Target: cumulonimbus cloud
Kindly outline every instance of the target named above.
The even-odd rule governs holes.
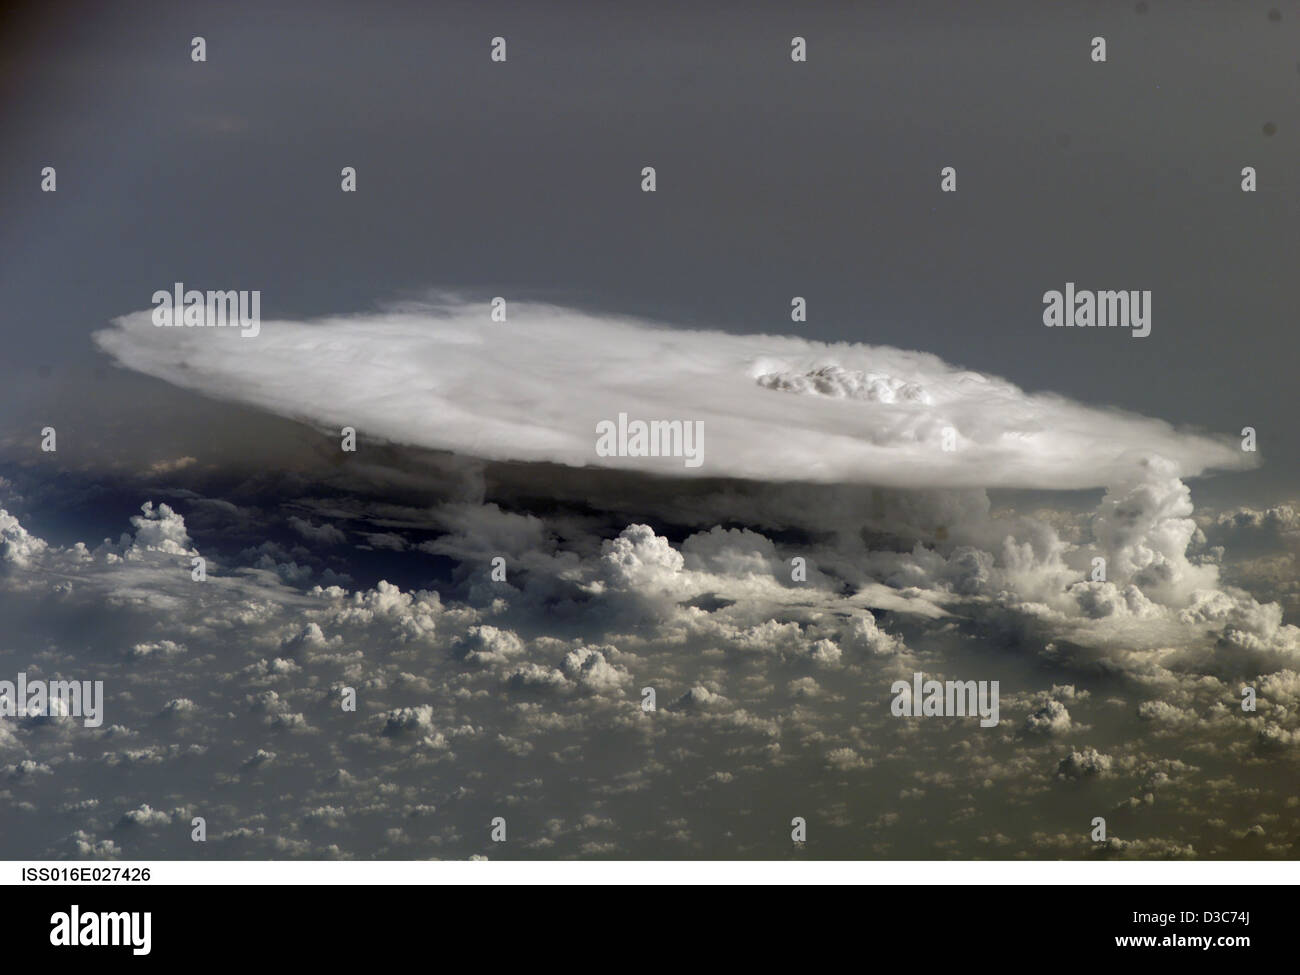
[[[1074,489],[1104,486],[1121,479],[1143,458],[1157,455],[1175,464],[1180,477],[1251,465],[1253,457],[1226,439],[1178,430],[1165,421],[1088,406],[1054,395],[1027,393],[1005,380],[956,368],[930,354],[849,343],[825,344],[794,337],[686,330],[538,304],[511,303],[508,322],[492,322],[487,304],[446,299],[372,314],[304,321],[266,321],[255,338],[230,328],[156,328],[147,310],[119,317],[94,340],[121,365],[192,390],[332,428],[353,426],[360,435],[490,459],[615,467],[668,475],[873,484],[889,487],[1006,487]],[[693,468],[674,457],[600,457],[596,453],[597,425],[622,413],[631,419],[704,422],[703,465]]]

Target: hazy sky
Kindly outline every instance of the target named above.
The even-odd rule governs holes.
[[[177,279],[197,287],[261,288],[267,318],[351,312],[438,286],[747,332],[789,332],[924,350],[1020,384],[1225,433],[1258,427],[1264,469],[1212,490],[1276,493],[1300,477],[1300,444],[1285,427],[1297,404],[1291,342],[1300,137],[1300,16],[1269,17],[1270,4],[1158,2],[1148,4],[853,4],[820,10],[780,4],[330,4],[41,5],[10,16],[5,32],[2,208],[4,386],[38,418],[126,411],[137,420],[177,395],[145,380],[94,382],[91,332]],[[1041,294],[1070,280],[1082,287],[1152,290],[1151,336],[1044,329]],[[492,36],[507,37],[509,62],[494,65],[486,54]],[[808,298],[808,324],[789,322],[791,296]],[[359,193],[338,191],[342,166],[358,168]],[[57,166],[58,193],[39,193],[39,170]],[[957,167],[958,193],[939,193],[939,169]],[[790,62],[790,36],[808,38],[809,62]],[[638,191],[643,165],[657,167],[658,193]],[[1258,168],[1259,192],[1240,191],[1241,166]],[[208,63],[189,61],[191,36],[206,37]],[[1092,36],[1107,37],[1108,62],[1089,60]]]

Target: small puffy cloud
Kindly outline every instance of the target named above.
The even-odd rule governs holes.
[[[903,652],[905,648],[902,640],[885,632],[878,627],[875,617],[870,611],[860,610],[842,632],[841,644],[856,652],[871,655],[887,656]]]
[[[515,633],[489,625],[471,626],[459,645],[458,652],[467,662],[481,666],[506,663],[512,658],[520,656],[524,651],[524,644]]]
[[[832,666],[839,664],[842,656],[842,651],[831,639],[823,638],[816,641],[810,646],[808,654],[810,659],[819,665]]]
[[[345,533],[333,526],[327,524],[316,526],[309,521],[297,516],[291,516],[287,520],[291,528],[303,538],[316,544],[325,545],[333,545],[342,543],[347,540]]]
[[[831,750],[827,755],[826,760],[827,764],[838,771],[846,771],[865,768],[869,767],[867,762],[863,760],[853,748],[847,747],[842,747]]]
[[[160,658],[178,656],[186,652],[185,646],[172,640],[165,639],[156,641],[138,643],[131,647],[127,653],[130,658],[140,660],[151,658]]]
[[[725,703],[725,698],[718,694],[702,686],[697,685],[684,692],[675,702],[675,707],[687,710],[705,710]]]
[[[169,825],[172,821],[172,815],[164,811],[154,809],[147,804],[143,804],[137,808],[130,810],[123,814],[118,824],[119,827],[153,827]]]
[[[1069,733],[1073,727],[1068,709],[1060,700],[1050,699],[1026,718],[1024,729],[1027,733],[1052,737]]]
[[[28,567],[34,558],[44,552],[47,546],[45,541],[29,533],[14,516],[0,507],[0,562],[9,563],[22,568]]]
[[[176,555],[187,555],[191,553],[192,543],[187,533],[183,517],[165,504],[159,504],[156,509],[152,502],[145,502],[141,508],[142,514],[131,518],[130,523],[136,529],[134,539],[123,536],[124,543],[130,542],[126,557],[138,557],[146,552],[160,552]]]
[[[1079,779],[1104,776],[1110,773],[1114,764],[1112,757],[1101,753],[1090,746],[1080,750],[1074,749],[1058,763],[1057,776],[1064,779]]]
[[[612,588],[627,590],[654,591],[674,586],[684,565],[683,556],[673,548],[667,539],[656,535],[651,527],[641,524],[633,524],[623,530],[618,537],[603,543],[600,563],[604,577]]]
[[[580,647],[566,655],[561,665],[561,669],[567,677],[585,687],[595,691],[610,691],[618,689],[630,679],[625,669],[609,663],[602,649],[590,647]]]
[[[709,531],[695,534],[687,538],[682,545],[683,564],[686,569],[735,577],[750,575],[772,576],[779,562],[774,544],[762,535],[747,529],[726,529],[716,526]]]

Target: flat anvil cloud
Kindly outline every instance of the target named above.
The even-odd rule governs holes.
[[[795,337],[681,330],[538,304],[510,303],[508,323],[491,322],[488,304],[451,300],[372,315],[263,323],[260,336],[249,338],[232,329],[155,327],[147,310],[118,318],[94,339],[123,366],[214,397],[246,404],[336,430],[349,425],[367,437],[498,460],[618,467],[670,475],[875,484],[890,487],[1008,487],[1072,489],[1104,486],[1121,477],[1143,456],[1159,455],[1175,463],[1182,477],[1252,463],[1233,442],[1178,431],[1166,422],[1084,405],[1053,395],[1029,394],[1002,379],[956,369],[930,354],[856,344],[822,344]],[[604,458],[596,456],[596,424],[624,413],[631,419],[704,421],[704,464],[688,469],[679,457]],[[944,451],[944,429],[955,430],[955,450]]]

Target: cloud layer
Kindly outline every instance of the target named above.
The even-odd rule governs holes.
[[[1300,748],[1300,630],[1281,624],[1278,609],[1220,583],[1179,481],[1157,463],[1075,520],[1074,544],[1036,520],[989,511],[970,494],[957,522],[968,542],[864,536],[851,514],[810,542],[715,525],[672,540],[642,521],[595,533],[558,508],[541,516],[457,500],[425,509],[300,497],[280,512],[189,495],[183,501],[202,531],[168,503],[145,503],[118,541],[52,544],[0,509],[0,595],[7,623],[2,673],[104,679],[107,719],[100,730],[63,717],[0,722],[0,848],[10,856],[129,857],[965,857],[1284,857],[1298,849],[1288,773]],[[936,679],[1001,681],[1001,724],[987,729],[964,719],[901,719],[890,714],[890,685],[919,671]],[[455,579],[427,587],[334,583],[324,565],[349,546],[364,547],[380,527],[405,542],[400,559],[450,558]],[[1206,523],[1259,525],[1287,545],[1280,517],[1242,510]],[[961,499],[926,494],[906,500],[919,526],[926,506],[951,515]],[[228,557],[206,547],[247,529],[266,542]],[[510,822],[510,842],[492,844],[488,824],[499,814]],[[791,844],[788,823],[797,814],[809,822],[808,844]],[[1086,578],[1096,552],[1115,568],[1105,583]],[[208,821],[208,844],[190,841],[192,816]],[[1106,817],[1110,839],[1092,842],[1091,817]],[[190,577],[196,552],[209,559],[206,582]],[[1240,709],[1244,683],[1258,692],[1257,711]],[[494,553],[509,567],[506,581],[491,578]],[[807,559],[806,581],[793,578],[791,557]],[[357,711],[340,709],[343,688],[356,691]],[[642,709],[645,687],[656,690],[657,710]]]
[[[156,328],[148,311],[124,316],[94,336],[98,345],[123,366],[217,398],[245,403],[333,430],[352,425],[361,436],[490,459],[607,466],[671,475],[871,484],[892,487],[1003,487],[1072,489],[1105,486],[1124,478],[1142,458],[1157,456],[1173,463],[1179,476],[1250,466],[1252,457],[1231,441],[1177,431],[1166,422],[1024,391],[1001,379],[954,368],[931,354],[857,344],[823,344],[787,336],[747,336],[667,328],[544,305],[511,303],[507,322],[491,322],[489,305],[449,299],[366,316],[264,322],[257,338],[245,338],[235,329]],[[689,469],[672,457],[598,457],[595,426],[622,413],[632,419],[702,421],[706,432],[703,466]]]

